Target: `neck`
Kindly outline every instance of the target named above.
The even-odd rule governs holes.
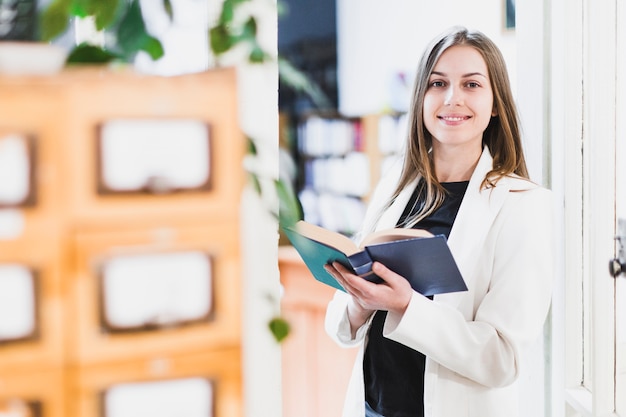
[[[435,173],[439,182],[449,182],[468,181],[471,177],[482,153],[481,148],[475,149],[443,149],[433,150]]]

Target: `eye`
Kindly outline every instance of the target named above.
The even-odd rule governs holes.
[[[467,87],[472,88],[479,88],[481,86],[478,82],[472,81],[470,81],[466,83]]]
[[[433,87],[438,88],[443,87],[445,86],[445,82],[440,80],[434,80],[436,81],[431,81],[430,86]]]

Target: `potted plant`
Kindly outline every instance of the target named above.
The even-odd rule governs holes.
[[[151,58],[156,60],[163,55],[163,48],[159,40],[147,32],[139,0],[52,0],[41,12],[39,23],[39,37],[43,41],[48,43],[67,31],[72,19],[81,18],[92,18],[96,31],[105,31],[105,45],[99,46],[84,43],[76,46],[69,54],[67,63],[78,63],[82,62],[101,63],[116,60],[130,62],[139,50],[149,54]],[[162,0],[165,8],[171,18],[172,10],[170,0]]]

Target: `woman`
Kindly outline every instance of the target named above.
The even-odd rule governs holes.
[[[522,148],[517,115],[503,58],[495,44],[482,33],[456,27],[434,40],[426,50],[419,64],[410,115],[407,151],[402,166],[381,181],[372,199],[363,232],[394,227],[417,227],[448,236],[448,243],[469,289],[465,292],[442,294],[429,298],[413,291],[406,280],[379,263],[374,264],[374,272],[386,282],[377,285],[358,277],[337,263],[327,266],[327,271],[341,283],[347,293],[338,292],[327,308],[326,331],[342,346],[361,346],[350,384],[344,411],[344,417],[382,416],[387,417],[427,416],[432,417],[510,417],[519,415],[517,380],[522,365],[520,358],[525,347],[539,337],[550,304],[552,281],[552,201],[550,192],[529,181]]]

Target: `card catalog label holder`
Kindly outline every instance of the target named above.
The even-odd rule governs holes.
[[[35,180],[36,174],[35,145],[35,140],[33,135],[15,131],[0,130],[0,209],[9,208],[33,207],[36,203],[36,184]]]
[[[38,273],[33,269],[23,264],[0,263],[0,346],[10,343],[38,340],[40,336],[39,325],[39,296]]]
[[[98,194],[103,195],[130,194],[169,194],[175,192],[206,191],[211,190],[211,143],[210,126],[203,121],[191,119],[144,119],[116,119],[107,121],[98,126],[97,151],[98,155],[97,162]]]
[[[42,402],[37,400],[17,398],[4,399],[0,397],[0,416],[18,416],[39,417],[43,417],[42,410]]]
[[[188,377],[175,379],[138,382],[125,382],[115,384],[105,390],[102,395],[103,409],[103,417],[122,417],[130,415],[144,415],[154,417],[165,417],[175,415],[193,415],[210,417],[215,415],[215,381],[201,377]]]
[[[112,256],[103,261],[99,268],[100,322],[102,330],[107,333],[118,333],[155,330],[211,321],[214,315],[213,266],[213,258],[207,253],[200,251],[172,251],[168,252],[150,252]]]

